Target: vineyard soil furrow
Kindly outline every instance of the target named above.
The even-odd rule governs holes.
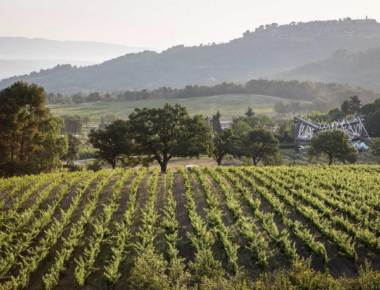
[[[316,289],[316,285],[323,289],[376,289],[380,280],[380,166],[316,166],[306,167],[235,167],[223,166],[173,170],[169,168],[166,174],[143,167],[139,170],[120,168],[111,170],[59,173],[0,179],[0,290],[23,289],[39,290],[64,289],[122,290],[127,289],[269,289],[270,284],[283,285],[279,289]]]

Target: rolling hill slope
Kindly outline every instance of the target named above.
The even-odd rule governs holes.
[[[212,84],[224,81],[242,81],[292,68],[312,62],[326,59],[335,51],[341,49],[348,49],[354,52],[363,51],[380,45],[380,24],[373,20],[356,20],[346,19],[342,21],[319,21],[279,26],[275,24],[257,28],[254,33],[247,31],[242,37],[226,43],[192,47],[176,46],[160,53],[146,51],[141,53],[128,54],[97,65],[81,68],[62,66],[36,73],[19,77],[7,79],[0,82],[1,89],[19,80],[36,83],[45,87],[48,92],[107,91],[112,91],[131,88],[155,88],[162,86],[182,87],[189,84]]]
[[[130,113],[136,108],[142,108],[146,107],[150,108],[159,107],[163,107],[165,103],[169,103],[173,105],[177,103],[186,107],[190,115],[202,114],[205,118],[207,116],[212,117],[218,109],[222,115],[222,121],[231,121],[234,116],[243,116],[248,107],[252,107],[256,113],[263,114],[274,113],[273,106],[278,100],[289,104],[292,100],[276,97],[248,94],[231,94],[229,95],[222,95],[216,96],[175,99],[142,100],[138,101],[127,101],[101,102],[63,105],[50,105],[51,112],[55,115],[59,116],[66,115],[84,115],[89,116],[91,120],[89,124],[94,125],[98,125],[101,118],[108,114],[113,114],[122,119],[127,119]],[[300,101],[303,104],[311,102]]]
[[[275,75],[273,78],[285,80],[305,80],[325,82],[332,82],[344,84],[347,83],[353,86],[359,86],[371,89],[375,91],[380,91],[380,47],[363,52],[355,53],[345,50],[338,51],[330,58],[326,60],[309,64],[287,71]]]

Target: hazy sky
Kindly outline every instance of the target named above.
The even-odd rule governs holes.
[[[194,45],[204,44],[212,42],[224,42],[241,36],[244,31],[253,30],[260,25],[274,23],[284,24],[294,21],[302,21],[336,19],[347,17],[356,18],[363,18],[367,17],[380,20],[380,0],[244,0],[68,0],[0,0],[0,36],[20,36],[34,38],[43,38],[59,40],[82,40],[106,42],[131,46],[148,47],[163,49],[177,44]]]

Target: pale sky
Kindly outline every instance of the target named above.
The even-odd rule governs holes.
[[[244,31],[253,30],[260,25],[273,23],[284,24],[292,22],[335,19],[350,17],[354,19],[368,17],[380,21],[380,0],[374,0],[233,0],[94,0],[0,0],[0,36],[17,36],[33,38],[43,38],[57,40],[76,40],[105,42],[130,46],[164,49],[177,44],[192,45],[225,42],[241,36]]]

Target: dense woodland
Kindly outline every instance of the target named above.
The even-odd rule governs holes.
[[[153,89],[164,86],[183,87],[188,84],[211,85],[223,81],[244,81],[285,70],[317,61],[321,61],[328,58],[336,51],[342,49],[347,49],[354,52],[363,51],[380,46],[380,24],[373,20],[352,20],[348,18],[337,21],[319,21],[304,23],[294,23],[280,26],[276,24],[261,26],[253,32],[247,31],[243,37],[219,44],[210,44],[191,47],[180,45],[170,48],[160,53],[149,51],[133,54],[129,54],[110,60],[98,65],[83,67],[73,67],[69,65],[64,65],[23,76],[10,78],[0,82],[0,88],[4,88],[19,80],[44,86],[46,90],[50,92],[63,93],[101,91],[111,91],[127,89]]]
[[[380,48],[375,48],[367,51],[355,53],[345,49],[340,50],[334,53],[332,57],[326,60],[305,65],[298,68],[280,73],[273,77],[285,80],[291,80],[295,79],[300,80],[306,80],[322,82],[348,83],[353,86],[360,86],[371,89],[376,91],[380,91]]]
[[[361,88],[354,88],[347,85],[330,84],[320,83],[292,81],[286,81],[250,80],[245,85],[234,83],[224,83],[212,86],[207,86],[189,85],[182,89],[176,89],[169,87],[163,87],[153,90],[117,91],[110,93],[105,93],[95,92],[87,94],[82,92],[73,94],[57,94],[51,93],[47,94],[47,100],[48,104],[63,104],[92,102],[103,101],[129,101],[155,99],[170,99],[181,98],[202,97],[229,94],[249,94],[266,95],[288,99],[308,101],[312,101],[313,105],[308,109],[313,110],[326,111],[333,106],[338,106],[345,100],[354,95],[358,95],[364,104],[374,101],[380,94],[370,90]]]

